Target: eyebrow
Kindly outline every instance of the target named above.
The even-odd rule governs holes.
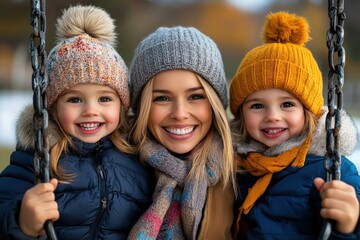
[[[202,90],[205,89],[201,86],[197,86],[199,87],[195,87],[186,89],[186,92],[193,92],[198,90]],[[172,92],[166,89],[153,89],[153,93],[170,93]]]
[[[244,101],[244,104],[254,102],[258,102],[266,100],[266,99],[259,97],[261,98],[257,98],[247,99]],[[281,96],[278,98],[282,101],[287,101],[297,99],[296,97],[292,96]]]
[[[102,91],[98,91],[102,94],[113,94],[117,95],[117,92],[116,91],[106,90],[100,90]]]
[[[75,90],[69,89],[65,91],[62,95],[69,94],[83,94],[84,92],[79,90]],[[116,91],[106,90],[97,90],[97,91],[100,95],[105,94],[113,94],[117,95]]]

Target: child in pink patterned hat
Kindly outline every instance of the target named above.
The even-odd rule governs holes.
[[[126,239],[131,228],[150,205],[153,189],[153,174],[133,156],[134,150],[126,139],[128,124],[125,116],[130,104],[128,85],[128,70],[123,60],[114,48],[115,36],[113,19],[102,9],[96,7],[79,5],[67,8],[57,22],[57,34],[59,39],[56,46],[51,51],[48,58],[49,85],[47,91],[49,110],[49,136],[52,172],[54,176],[49,183],[43,183],[33,186],[34,172],[33,162],[34,134],[32,126],[33,109],[26,109],[19,118],[17,126],[17,150],[12,154],[10,165],[0,174],[0,215],[5,223],[0,228],[0,239],[25,239],[39,237],[44,234],[43,226],[46,220],[53,221],[58,239]]]

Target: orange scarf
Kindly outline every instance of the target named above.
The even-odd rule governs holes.
[[[260,153],[254,152],[248,154],[245,158],[241,157],[238,161],[240,166],[245,169],[254,176],[261,176],[249,191],[248,194],[239,210],[239,214],[237,220],[235,228],[235,240],[237,236],[239,229],[239,224],[241,217],[242,213],[248,214],[251,209],[259,197],[264,193],[271,181],[273,173],[279,172],[287,167],[291,164],[292,167],[303,167],[308,149],[310,144],[311,139],[311,135],[310,133],[301,146],[294,147],[294,148],[277,156],[272,157],[268,156],[264,156]]]

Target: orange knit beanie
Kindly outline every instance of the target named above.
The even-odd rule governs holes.
[[[270,13],[267,17],[263,32],[264,44],[251,50],[246,54],[230,84],[230,110],[236,117],[239,113],[239,108],[247,97],[254,92],[265,89],[274,88],[278,88],[288,91],[301,101],[305,107],[319,117],[324,100],[322,94],[322,76],[319,67],[312,54],[304,45],[309,41],[309,27],[307,21],[302,17],[284,12],[279,12],[275,13]]]

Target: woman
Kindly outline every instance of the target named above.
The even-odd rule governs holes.
[[[234,198],[234,166],[231,136],[225,109],[228,103],[226,80],[221,55],[215,43],[195,28],[177,27],[168,28],[161,27],[142,41],[137,48],[130,69],[130,79],[131,105],[135,113],[135,122],[132,133],[132,141],[136,146],[141,160],[153,167],[157,175],[157,182],[153,199],[153,203],[133,228],[129,236],[130,239],[231,239],[230,230],[233,218],[232,210]]]

